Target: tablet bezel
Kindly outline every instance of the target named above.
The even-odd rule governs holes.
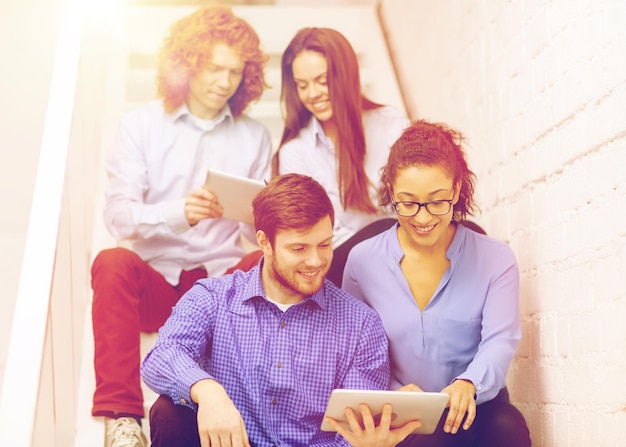
[[[262,181],[252,179],[213,169],[208,169],[205,182],[204,188],[214,193],[223,209],[223,217],[226,218],[240,221],[254,226],[254,219],[253,214],[252,201],[265,185]]]
[[[326,422],[325,418],[330,417],[336,420],[341,424],[349,428],[344,412],[347,407],[352,408],[360,423],[362,423],[359,407],[360,403],[366,403],[377,421],[382,412],[382,408],[385,403],[390,403],[392,407],[392,428],[397,428],[412,420],[419,419],[422,425],[412,433],[419,434],[430,434],[435,430],[448,401],[448,395],[444,393],[428,392],[393,391],[375,390],[358,390],[336,389],[331,392],[321,427],[322,431],[335,431],[333,427]]]

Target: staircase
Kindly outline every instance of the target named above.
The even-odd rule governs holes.
[[[84,77],[77,82],[83,90],[93,89],[85,101],[98,110],[97,123],[98,135],[89,137],[96,141],[95,167],[90,165],[87,172],[97,172],[96,193],[87,207],[87,218],[82,218],[93,236],[86,258],[92,259],[99,250],[116,244],[103,227],[101,215],[105,178],[103,164],[104,157],[113,140],[122,113],[156,97],[155,78],[155,55],[173,22],[193,11],[197,6],[135,6],[122,7],[115,22],[88,28],[81,55],[81,72]],[[331,27],[341,31],[353,45],[359,58],[364,93],[373,100],[405,110],[374,6],[289,6],[233,6],[234,12],[249,22],[258,32],[264,50],[270,57],[266,70],[266,82],[272,87],[265,91],[261,99],[249,108],[248,114],[264,123],[270,131],[275,150],[282,134],[282,120],[280,104],[280,61],[282,52],[296,31],[307,26]],[[79,364],[78,389],[69,394],[76,394],[75,423],[56,416],[53,423],[57,432],[71,432],[75,428],[74,446],[89,447],[102,445],[104,437],[102,419],[90,417],[91,399],[94,387],[93,358],[93,344],[90,315],[90,296],[83,311],[65,315],[68,325],[84,326],[82,345],[68,362],[67,370],[72,369],[71,364]],[[142,351],[144,355],[154,342],[156,334],[143,334]],[[82,159],[69,160],[70,173],[84,168]],[[145,389],[146,415],[156,395]],[[54,358],[55,368],[67,360]],[[60,395],[58,384],[54,384],[55,395]],[[68,445],[51,441],[45,445]],[[144,421],[144,430],[148,435],[148,422]],[[74,182],[73,188],[81,188],[80,182]],[[35,433],[39,430],[41,422],[36,422]],[[90,294],[89,287],[85,284],[85,293]],[[42,388],[48,385],[42,380]]]

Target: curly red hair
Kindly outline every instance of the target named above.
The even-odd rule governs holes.
[[[475,175],[470,169],[463,146],[464,140],[463,134],[443,123],[435,123],[424,120],[417,120],[412,123],[402,134],[390,149],[387,163],[382,169],[379,189],[380,203],[383,207],[392,203],[389,186],[394,184],[399,172],[414,166],[436,166],[441,168],[453,178],[453,184],[460,187],[458,202],[454,205],[453,218],[457,221],[465,221],[467,215],[471,215],[476,205],[473,197],[475,189]]]
[[[260,48],[260,41],[256,32],[246,21],[234,15],[231,8],[226,6],[208,6],[200,9],[173,24],[158,55],[157,75],[156,79],[158,95],[162,98],[165,110],[170,114],[186,101],[189,91],[189,82],[210,60],[213,47],[218,43],[223,43],[237,50],[245,63],[243,78],[237,90],[228,102],[234,117],[240,116],[251,102],[259,99],[266,85],[263,70],[268,58]]]

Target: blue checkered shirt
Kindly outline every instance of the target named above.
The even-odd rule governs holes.
[[[214,378],[223,386],[242,415],[251,442],[255,447],[276,446],[334,446],[349,445],[338,434],[320,431],[320,426],[327,401],[333,388],[366,389],[388,389],[389,368],[387,339],[378,315],[367,306],[327,281],[321,290],[283,312],[265,298],[259,266],[247,272],[236,271],[233,275],[200,280],[181,299],[160,331],[156,344],[142,364],[142,378],[154,392],[168,395],[177,403],[194,407],[189,394],[192,385],[203,379]]]

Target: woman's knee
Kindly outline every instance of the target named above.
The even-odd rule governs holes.
[[[524,417],[520,411],[514,406],[508,403],[497,403],[486,409],[488,411],[480,411],[477,417],[480,427],[480,438],[484,442],[480,445],[491,446],[530,447],[531,443],[529,430]]]

